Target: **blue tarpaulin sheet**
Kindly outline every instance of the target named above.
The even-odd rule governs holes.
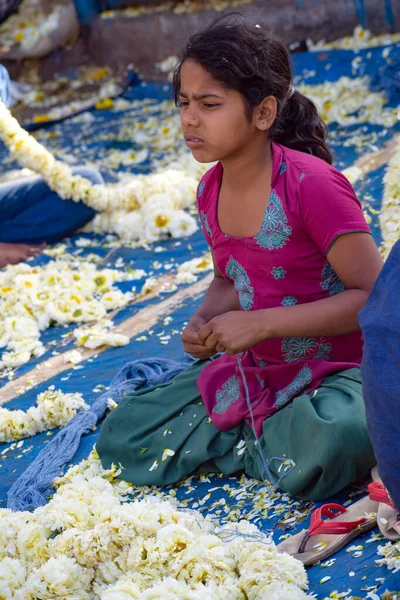
[[[148,114],[142,101],[150,98],[153,109],[152,116],[173,115],[175,110],[172,106],[167,109],[163,103],[171,97],[170,85],[148,84],[142,82],[129,88],[122,97],[136,103],[129,108],[111,111],[87,111],[87,121],[72,118],[50,125],[36,133],[54,153],[79,157],[79,162],[89,161],[99,165],[107,182],[116,180],[117,171],[108,166],[105,158],[110,150],[132,148],[132,143],[120,134],[124,127],[137,120],[145,120]],[[167,324],[161,319],[142,342],[134,338],[128,346],[109,349],[27,391],[7,404],[8,408],[25,410],[35,403],[37,394],[52,385],[66,392],[81,392],[88,403],[93,402],[127,361],[150,356],[161,356],[189,362],[183,353],[179,332],[201,301],[190,297],[171,314],[172,320]],[[262,511],[261,501],[267,492],[261,482],[248,481],[246,487],[240,478],[210,475],[193,477],[190,486],[186,483],[176,486],[177,498],[217,516],[235,514],[237,518],[252,515],[258,526],[266,530],[274,529],[275,542],[284,533],[294,533],[303,528],[305,521],[299,515],[307,516],[311,508],[310,504],[287,502],[283,496],[277,502],[275,512]],[[351,589],[348,596],[366,598],[371,591],[381,595],[387,590],[400,590],[400,575],[376,564],[378,545],[383,543],[375,530],[357,538],[358,551],[343,549],[327,564],[314,566],[308,570],[310,589],[320,600],[331,597],[332,592],[343,593]],[[117,248],[111,252],[105,237],[93,234],[80,234],[66,241],[68,252],[79,252],[80,256],[94,253],[102,258],[100,265],[114,267],[121,256],[127,265],[157,275],[167,273],[166,265],[182,263],[207,251],[207,246],[199,231],[192,237],[182,240],[166,240],[157,243],[157,254],[153,248]],[[365,123],[347,127],[330,125],[330,139],[337,167],[341,169],[353,165],[356,159],[367,152],[381,149],[400,127],[388,129],[380,125]],[[356,53],[349,51],[333,51],[320,54],[300,54],[293,56],[297,78],[313,85],[325,80],[336,81],[342,74],[353,78],[352,63]],[[9,488],[56,432],[52,431],[25,440],[22,447],[4,443],[0,448],[0,506],[5,507]],[[365,199],[372,221],[371,226],[375,242],[381,242],[378,218],[382,200],[384,167],[380,166],[363,177],[355,186],[360,199]],[[64,351],[73,345],[64,335],[72,328],[54,327],[43,333],[42,340],[49,350],[43,356],[19,368],[16,377],[28,372],[37,364],[43,363],[56,351]],[[380,66],[385,66],[381,48],[360,52],[364,71],[377,74]],[[116,324],[134,315],[147,305],[160,303],[169,293],[164,293],[150,300],[144,299],[121,310],[114,319]],[[87,457],[97,438],[99,428],[82,439],[74,464]],[[143,164],[119,168],[126,171],[149,172],[153,167],[154,153],[161,159],[164,151],[157,149]],[[359,489],[351,488],[332,500],[342,502],[361,493]],[[4,148],[0,148],[0,158],[4,159],[7,168],[17,167],[8,158]],[[93,245],[84,249],[75,241],[87,237]],[[297,515],[290,526],[286,521],[295,510]],[[392,105],[399,104],[395,94],[391,100]],[[164,335],[171,335],[168,344],[164,343]],[[128,283],[122,283],[118,286],[124,291]],[[49,258],[37,258],[38,265]]]

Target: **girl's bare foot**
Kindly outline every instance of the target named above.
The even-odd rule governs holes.
[[[0,268],[5,266],[9,264],[15,264],[23,261],[40,254],[44,248],[46,244],[36,245],[30,244],[8,243],[0,243]]]

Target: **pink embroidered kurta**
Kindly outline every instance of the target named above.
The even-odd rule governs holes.
[[[253,237],[233,237],[222,232],[217,219],[218,198],[223,168],[220,162],[206,173],[199,184],[197,195],[198,208],[204,234],[213,252],[216,263],[224,278],[236,288],[242,310],[256,310],[307,303],[330,297],[345,290],[343,285],[327,260],[326,255],[338,236],[350,232],[369,232],[360,204],[351,185],[341,173],[319,158],[272,143],[273,158],[272,191],[268,201],[260,231]],[[257,435],[261,434],[263,421],[304,391],[311,392],[328,376],[360,365],[362,356],[362,340],[360,331],[347,335],[324,337],[294,337],[269,339],[256,345],[241,356],[255,420]],[[197,383],[205,406],[215,426],[221,430],[228,430],[250,416],[236,356],[223,355],[204,368]]]

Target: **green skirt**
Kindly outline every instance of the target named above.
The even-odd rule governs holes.
[[[294,467],[280,482],[280,488],[292,495],[297,495],[309,500],[319,500],[333,495],[349,484],[365,477],[376,462],[368,435],[359,367],[338,373],[325,379],[317,390],[309,394],[303,393],[264,422],[262,436],[257,442],[251,429],[245,422],[226,432],[219,431],[212,423],[206,412],[197,387],[197,380],[201,371],[209,362],[205,361],[193,365],[168,383],[126,395],[104,421],[96,447],[104,468],[110,468],[113,463],[123,468],[119,477],[136,485],[162,486],[176,483],[199,470],[203,472],[221,472],[228,475],[241,471],[257,479],[264,479],[265,471],[260,453],[260,449],[273,477],[277,480],[282,474],[282,462],[291,460]]]

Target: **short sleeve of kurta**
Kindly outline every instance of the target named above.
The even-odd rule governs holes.
[[[320,174],[306,174],[299,184],[298,189],[298,209],[305,231],[326,256],[338,236],[346,233],[357,232],[370,232],[359,201],[351,185],[344,175],[332,168]]]

